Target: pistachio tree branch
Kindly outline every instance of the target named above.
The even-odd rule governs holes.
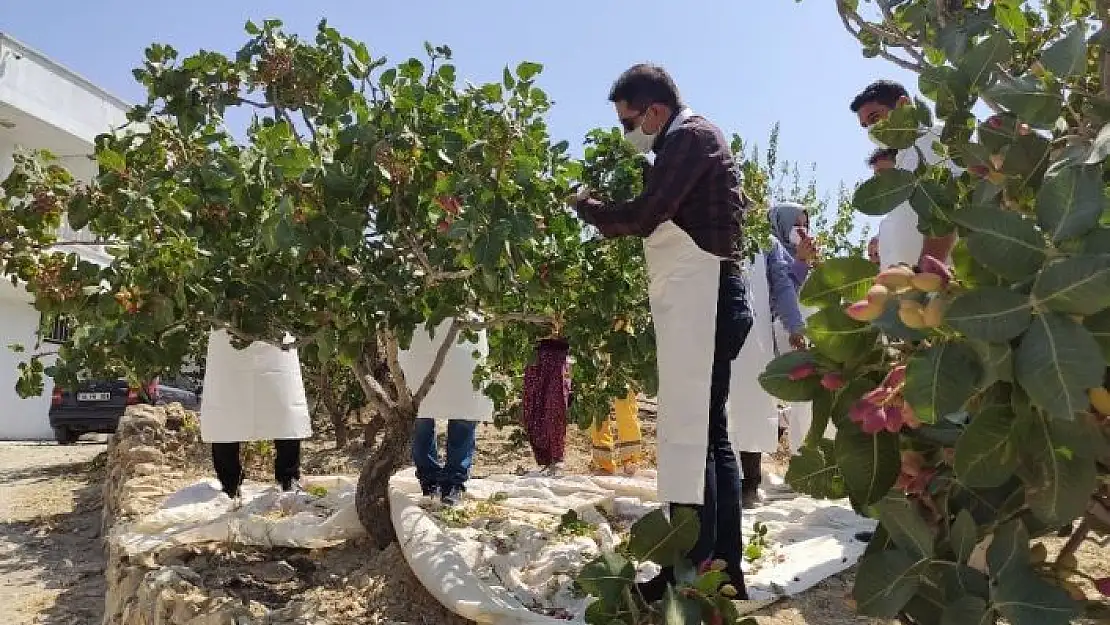
[[[536,325],[551,326],[556,325],[556,320],[553,316],[529,313],[507,313],[500,315],[494,315],[489,317],[482,321],[467,321],[462,324],[465,328],[477,330],[504,325],[510,323],[523,323]]]
[[[397,404],[373,375],[373,368],[364,355],[355,362],[354,371],[367,400],[376,411],[380,414],[396,409]]]
[[[924,57],[916,48],[916,43],[895,27],[891,30],[879,27],[862,18],[855,10],[851,8],[842,0],[837,0],[837,10],[845,29],[863,45],[862,34],[866,32],[878,38],[882,44],[877,52],[879,56],[905,69],[919,73],[923,72],[926,62]],[[911,60],[904,59],[896,55],[888,49],[888,44],[900,49],[910,56]]]
[[[387,329],[380,333],[381,347],[386,356],[386,362],[392,378],[397,396],[396,407],[410,413],[414,408],[412,392],[407,383],[405,375],[399,361],[399,342],[395,334],[391,330]]]
[[[431,390],[441,371],[448,354],[455,343],[462,327],[460,322],[456,317],[451,323],[437,350],[435,357],[431,366],[413,398],[414,405],[418,408],[423,400]]]

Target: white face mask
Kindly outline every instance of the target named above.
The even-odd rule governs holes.
[[[789,236],[790,243],[795,246],[800,245],[803,239],[801,229],[796,227],[797,228],[792,229]]]
[[[645,154],[650,151],[655,141],[656,135],[652,134],[648,134],[643,131],[641,126],[624,134],[625,139],[635,147],[641,154]]]

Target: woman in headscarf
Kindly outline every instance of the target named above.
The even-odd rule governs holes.
[[[769,291],[775,356],[804,346],[803,329],[805,312],[800,309],[797,296],[817,255],[815,243],[809,235],[809,215],[805,206],[792,202],[781,202],[767,211],[772,233],[771,248],[765,253],[767,285]],[[742,496],[745,507],[752,507],[762,499],[759,487],[761,483],[761,452],[754,449],[759,446],[749,444],[747,449],[740,454],[743,473]],[[779,436],[785,427],[790,430],[792,452],[796,450],[808,430],[811,418],[808,403],[788,406],[789,419],[771,416],[779,422]]]
[[[791,275],[799,291],[816,256],[816,246],[809,234],[809,212],[802,204],[791,202],[782,202],[772,207],[768,214],[773,235],[782,244],[793,259]]]

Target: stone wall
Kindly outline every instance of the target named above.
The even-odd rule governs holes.
[[[198,575],[185,566],[169,564],[170,558],[152,557],[134,558],[123,555],[113,538],[116,529],[133,518],[153,511],[184,477],[175,467],[183,466],[184,457],[196,444],[196,417],[177,406],[159,407],[143,405],[129,408],[109,444],[107,476],[105,482],[103,521],[108,551],[106,574],[107,587],[103,625],[254,625],[260,623],[242,603],[226,597],[213,599],[202,589]]]

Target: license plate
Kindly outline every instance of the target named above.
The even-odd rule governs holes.
[[[94,392],[90,393],[77,393],[77,401],[109,401],[111,397],[111,394],[106,392]]]

